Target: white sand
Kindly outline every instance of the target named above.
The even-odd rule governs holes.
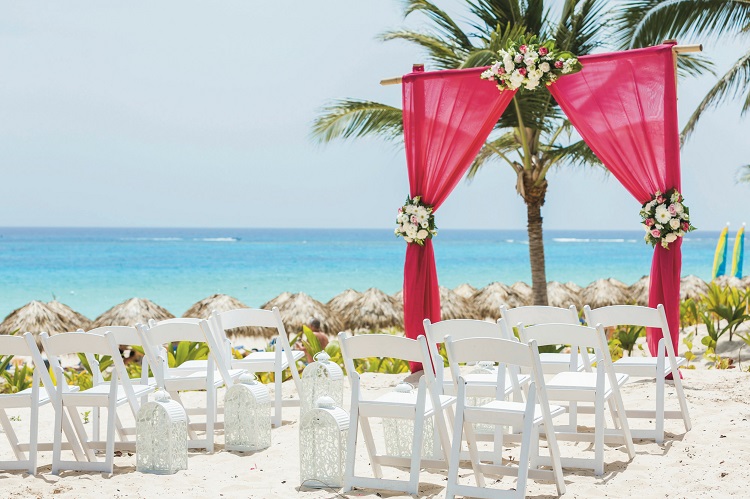
[[[605,476],[596,478],[590,471],[566,470],[567,497],[747,497],[750,492],[750,374],[736,370],[720,371],[699,369],[684,371],[684,381],[693,424],[692,430],[686,434],[680,420],[671,420],[666,423],[667,438],[663,446],[642,439],[635,442],[637,456],[632,462],[626,462],[626,454],[618,448],[608,447],[605,453]],[[222,451],[223,436],[219,433],[217,451],[211,455],[196,451],[190,454],[188,470],[166,477],[135,472],[135,456],[115,457],[115,475],[109,479],[98,473],[63,472],[59,477],[50,474],[51,452],[40,453],[40,474],[34,477],[19,471],[0,473],[0,496],[12,498],[43,497],[77,498],[82,497],[207,497],[306,498],[337,497],[334,491],[299,489],[298,416],[296,408],[285,409],[283,427],[273,430],[271,449],[246,455]],[[653,382],[644,381],[627,384],[623,394],[627,407],[650,406],[653,400]],[[421,475],[420,496],[444,497],[445,474],[425,471]],[[370,394],[391,389],[404,375],[364,374],[363,387]],[[530,482],[528,494],[533,497],[554,497],[554,484]],[[41,438],[50,442],[53,411],[46,405],[41,414]],[[360,497],[404,497],[383,491],[361,490],[346,495]],[[20,414],[22,420],[12,422],[20,433],[28,430],[28,412],[10,411],[11,415]],[[370,468],[363,448],[359,448],[357,469],[366,472]],[[561,443],[563,455],[587,448],[584,444]],[[668,408],[677,409],[677,403],[673,387],[668,386]],[[202,394],[195,392],[185,397],[188,403],[205,403]],[[385,468],[386,477],[406,477],[407,471]],[[4,437],[1,444],[3,458],[11,457]],[[471,473],[467,467],[461,475],[471,481]],[[293,385],[285,382],[285,392],[293,393]],[[506,478],[500,485],[511,487],[511,479]]]

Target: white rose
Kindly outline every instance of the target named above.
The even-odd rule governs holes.
[[[539,65],[539,69],[543,72],[549,72],[551,68],[550,67],[549,63],[545,62],[544,62]]]
[[[528,56],[528,54],[524,59],[523,61],[526,66],[530,68],[534,66],[536,62],[536,59]]]
[[[679,237],[683,237],[685,233],[683,230],[680,230],[676,232],[676,235]]]
[[[684,207],[681,203],[677,202],[676,202],[674,203],[673,204],[675,209],[678,214],[683,213],[684,209]]]
[[[672,229],[678,229],[680,226],[680,221],[677,219],[674,219],[670,220],[669,224]]]
[[[407,243],[412,243],[413,241],[413,239],[409,237],[406,237],[404,238]]]
[[[525,87],[528,90],[534,90],[539,84],[539,80],[529,80]]]
[[[673,233],[669,233],[671,234],[667,234],[664,238],[664,240],[668,243],[674,242],[677,238],[677,235]]]
[[[664,229],[663,228],[663,225],[657,223],[656,225],[655,223],[655,228],[659,229],[660,230]]]
[[[643,228],[646,232],[650,232],[651,228],[647,225],[645,224],[641,224]]]
[[[521,63],[524,59],[524,58],[523,54],[517,54],[514,58],[514,62],[519,63]]]
[[[685,212],[684,212],[680,215],[683,220],[689,220],[689,215]]]
[[[427,221],[425,221],[420,224],[422,228],[427,229],[429,225]]]
[[[417,236],[418,239],[426,239],[429,234],[430,233],[426,230],[423,229],[418,231]]]

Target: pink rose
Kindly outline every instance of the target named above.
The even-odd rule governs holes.
[[[519,68],[518,71],[522,76],[525,76],[527,73],[527,69],[525,68]]]
[[[519,51],[522,53],[526,53],[527,49],[527,47],[526,45],[522,45],[519,47]]]
[[[541,47],[538,52],[540,56],[544,56],[548,54],[549,52],[549,50],[545,47]]]
[[[413,215],[411,217],[411,223],[413,224],[417,224],[418,222],[417,216]]]
[[[403,210],[403,208],[399,208],[398,211],[399,214],[401,214]]]
[[[559,69],[563,68],[564,62],[560,60],[559,60],[554,63],[555,68]]]
[[[661,235],[660,231],[658,229],[654,229],[651,231],[651,235],[656,238],[659,238]]]
[[[506,72],[504,68],[505,67],[500,67],[497,72],[499,74],[505,74]]]
[[[686,232],[689,231],[690,226],[689,222],[682,222],[682,230]]]
[[[678,213],[674,204],[670,204],[668,208],[669,213],[673,216],[674,216]]]
[[[514,62],[516,63],[520,63],[523,62],[524,58],[522,54],[517,54],[514,58]]]
[[[645,224],[650,227],[654,225],[655,221],[655,220],[651,218],[647,218],[649,219],[646,219]]]
[[[662,196],[660,195],[656,197],[657,203],[661,204],[665,203],[666,199]]]

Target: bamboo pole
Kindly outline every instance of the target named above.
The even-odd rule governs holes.
[[[701,52],[703,49],[702,44],[692,44],[688,45],[675,45],[672,49],[675,56],[688,53]],[[389,85],[397,85],[402,83],[402,76],[386,78],[380,81],[380,85],[386,86]],[[665,40],[665,42],[672,42],[675,40]],[[675,58],[675,65],[676,63],[676,56]]]

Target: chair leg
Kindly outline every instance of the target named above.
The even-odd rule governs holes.
[[[277,367],[274,372],[275,403],[273,423],[273,427],[280,427],[282,423],[282,389],[283,371]]]
[[[665,395],[665,380],[662,372],[657,373],[656,384],[656,403],[655,426],[655,442],[660,445],[664,442],[664,417]]]
[[[21,450],[20,452],[18,439],[13,429],[9,419],[4,409],[0,409],[0,424],[3,430],[4,431],[14,453],[16,459],[20,461],[22,460],[26,460],[26,457]]]
[[[61,457],[62,435],[63,407],[61,403],[59,404],[55,404],[54,410],[55,414],[54,433],[53,445],[52,474],[56,475],[59,474]],[[68,435],[69,440],[72,435]]]
[[[486,486],[483,473],[480,467],[480,459],[475,432],[471,423],[465,423],[462,416],[463,427],[466,438],[469,451],[469,454],[477,486],[483,488]]]
[[[29,456],[29,474],[36,475],[37,471],[38,449],[38,420],[39,406],[33,402],[31,409],[30,420],[30,444],[28,456]]]
[[[535,433],[532,428],[533,422],[533,415],[534,407],[531,405],[531,411],[527,410],[524,419],[524,427],[519,459],[518,464],[516,492],[519,498],[525,498],[526,488],[530,463],[530,452],[532,433]]]
[[[363,416],[360,421],[363,435],[365,441],[365,445],[372,468],[373,474],[376,478],[382,478],[382,468],[377,459],[376,449],[369,418]]]
[[[462,431],[463,423],[463,407],[457,409],[457,412],[453,420],[453,442],[450,453],[446,492],[446,499],[453,499],[455,495],[455,489],[458,482],[458,472],[461,450],[463,439]]]
[[[345,470],[342,493],[345,493],[351,490],[354,476],[354,469],[356,458],[356,444],[359,422],[359,410],[356,397],[358,397],[358,391],[353,386],[352,395],[352,400],[350,418],[350,423],[347,438],[347,446]]]
[[[205,435],[206,441],[206,452],[210,454],[214,452],[215,417],[216,401],[216,387],[212,384],[206,388],[206,431]]]
[[[683,390],[682,381],[680,378],[680,373],[679,369],[673,369],[672,374],[677,395],[680,406],[685,429],[686,431],[690,431],[691,427],[692,427],[690,417],[686,400],[685,395]]]
[[[115,441],[115,434],[117,414],[116,413],[116,397],[111,397],[107,413],[107,436],[105,458],[105,466],[107,467],[109,475],[113,475],[113,465]]]
[[[604,429],[605,431],[604,420],[604,401],[602,400],[600,395],[597,395],[597,399],[595,403],[595,423],[594,450],[595,454],[594,461],[594,471],[595,475],[600,476],[604,473],[603,461]]]

